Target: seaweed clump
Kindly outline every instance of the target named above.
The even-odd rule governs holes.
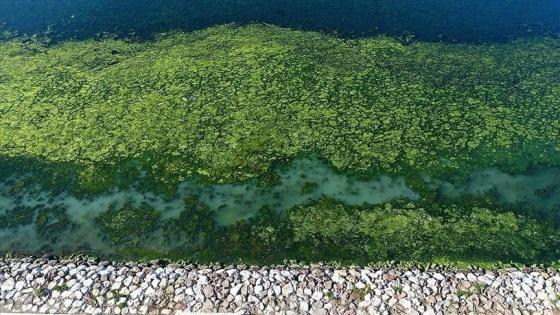
[[[148,233],[156,229],[158,220],[160,216],[160,212],[143,202],[137,209],[130,203],[126,203],[118,209],[115,204],[112,204],[107,211],[95,218],[95,222],[99,227],[103,233],[107,235],[113,245],[120,244],[140,239]]]

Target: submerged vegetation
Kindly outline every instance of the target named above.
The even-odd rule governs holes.
[[[297,157],[316,155],[340,171],[367,178],[384,173],[401,175],[422,198],[418,201],[354,207],[328,198],[289,209],[285,216],[265,206],[256,217],[218,228],[213,219],[214,213],[194,196],[184,199],[185,207],[178,217],[161,219],[161,211],[146,204],[113,206],[94,220],[102,235],[118,250],[115,255],[134,258],[152,255],[215,261],[232,261],[279,262],[288,259],[364,262],[386,260],[513,261],[527,263],[551,262],[560,259],[560,234],[557,223],[493,203],[443,202],[435,189],[430,189],[420,175],[437,176],[443,180],[457,179],[477,169],[495,167],[517,174],[537,165],[560,166],[560,40],[551,38],[513,41],[507,44],[456,45],[414,42],[404,44],[387,37],[348,40],[265,25],[234,26],[228,25],[190,33],[171,32],[148,42],[109,39],[65,42],[50,46],[47,40],[28,37],[0,42],[0,179],[5,180],[14,172],[23,178],[13,186],[16,194],[32,181],[45,189],[89,196],[134,186],[138,191],[162,193],[169,199],[175,198],[178,183],[200,176],[208,182],[234,182],[255,179],[265,190],[276,183],[274,168]],[[37,210],[36,233],[53,241],[71,225],[63,208]],[[33,222],[36,211],[19,206],[0,215],[0,228],[13,228]],[[301,190],[302,196],[314,192],[319,184],[307,180]],[[558,187],[553,185],[537,193],[549,197]],[[160,235],[145,243],[138,241],[148,235]],[[152,246],[158,239],[165,247]]]
[[[157,220],[161,213],[144,203],[138,208],[133,207],[130,203],[126,203],[122,207],[118,208],[113,203],[108,210],[96,218],[95,222],[99,227],[102,232],[108,235],[112,244],[120,244],[140,238],[156,228],[157,226]]]
[[[155,251],[147,247],[134,249],[126,248],[114,253],[114,257],[137,259],[169,258],[203,262],[216,262],[281,263],[286,260],[337,262],[347,264],[365,264],[384,261],[451,262],[469,262],[474,265],[483,265],[499,263],[547,264],[557,265],[560,258],[560,227],[557,222],[547,219],[538,218],[530,214],[520,215],[503,206],[490,210],[478,201],[478,206],[449,203],[440,205],[429,202],[413,202],[397,201],[381,205],[349,206],[332,199],[322,199],[312,204],[290,208],[283,220],[278,214],[264,206],[256,217],[204,233],[206,242],[187,242],[181,249],[169,250],[160,247]]]

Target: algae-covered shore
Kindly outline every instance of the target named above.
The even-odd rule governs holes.
[[[97,251],[97,244],[106,244],[110,254],[122,257],[164,256],[204,261],[244,259],[263,263],[291,259],[355,262],[408,259],[427,261],[519,262],[552,264],[560,258],[560,234],[557,221],[559,180],[553,181],[560,165],[560,40],[553,38],[522,39],[500,44],[451,44],[402,41],[387,37],[349,39],[264,25],[224,25],[190,33],[168,32],[148,41],[110,38],[50,44],[44,36],[26,36],[0,41],[0,177],[6,208],[0,211],[2,236],[33,231],[40,239],[39,251],[50,253],[57,238],[74,233],[81,227],[72,208],[60,200],[69,196],[82,203],[121,193],[121,200],[96,204],[96,215],[87,219],[97,225],[91,240],[56,251]],[[200,197],[206,187],[235,190],[244,185],[262,202],[257,213],[249,198],[229,210],[231,221],[246,219],[231,225],[217,224],[212,196]],[[468,187],[482,176],[544,179],[546,185],[529,186],[527,198],[514,198],[495,180],[486,188]],[[318,172],[329,173],[327,181],[347,182],[342,186],[330,186],[317,180],[317,173],[297,173],[296,192],[279,189],[293,167],[306,161],[322,161]],[[301,200],[282,208],[274,205],[277,197]],[[328,194],[334,187],[347,187],[343,197]],[[143,201],[126,197],[126,190],[145,196]],[[16,240],[7,251],[25,251]],[[187,183],[197,183],[196,194],[188,193]],[[391,189],[392,195],[374,191],[372,187]]]

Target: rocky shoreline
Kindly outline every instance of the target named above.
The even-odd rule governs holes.
[[[560,314],[560,274],[557,269],[509,268],[495,271],[419,269],[415,268],[370,268],[290,265],[286,266],[200,266],[189,264],[163,264],[157,260],[151,263],[122,263],[95,261],[84,258],[62,260],[43,258],[0,259],[0,312],[115,314],[165,314],[195,312],[232,312],[250,314]]]

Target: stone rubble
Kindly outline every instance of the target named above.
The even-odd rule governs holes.
[[[0,312],[66,313],[75,314],[172,314],[191,312],[231,312],[249,314],[459,314],[560,314],[560,273],[555,269],[509,268],[496,271],[458,270],[422,270],[415,268],[376,268],[313,266],[207,266],[180,264],[161,265],[158,260],[151,263],[128,263],[100,262],[80,258],[69,260],[23,258],[19,259],[0,259]]]

